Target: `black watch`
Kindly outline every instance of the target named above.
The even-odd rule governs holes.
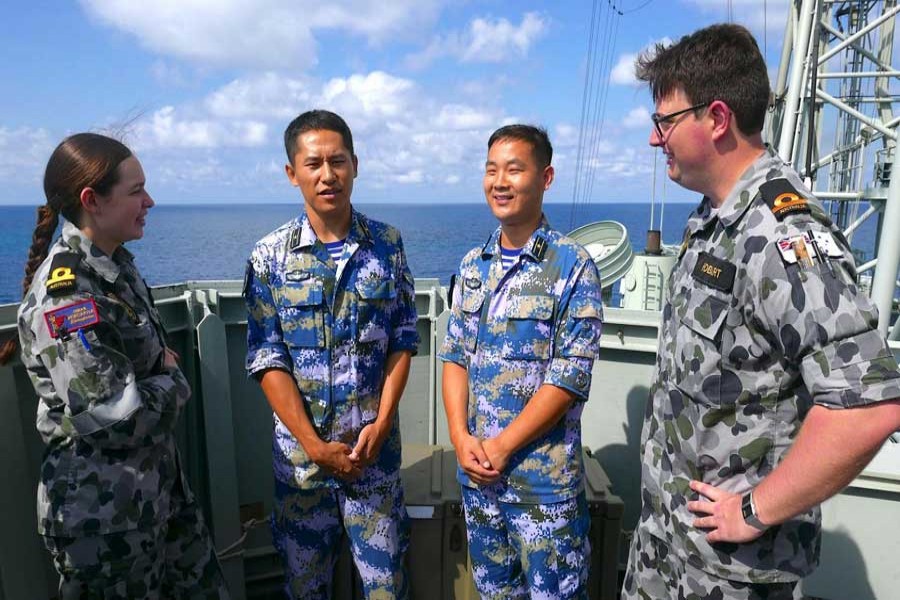
[[[753,500],[752,495],[752,490],[742,497],[742,513],[744,521],[749,525],[760,531],[764,531],[769,528],[759,520]]]

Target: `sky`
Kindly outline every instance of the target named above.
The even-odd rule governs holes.
[[[544,201],[572,202],[593,7],[592,0],[385,0],[278,1],[274,0],[14,0],[4,3],[0,41],[0,205],[44,203],[41,180],[49,154],[65,136],[85,130],[112,134],[129,144],[143,164],[149,190],[158,204],[298,202],[300,193],[285,179],[283,132],[290,120],[307,109],[322,108],[339,112],[351,126],[359,164],[353,202],[483,202],[481,184],[488,136],[499,126],[515,122],[537,123],[549,130],[557,178]],[[653,190],[654,152],[647,144],[653,106],[645,86],[634,81],[633,62],[636,54],[660,41],[677,39],[705,25],[731,20],[748,26],[764,49],[772,78],[777,71],[789,0],[598,0],[595,19],[606,26],[594,60],[606,68],[599,81],[607,96],[586,173],[592,174],[590,202],[648,202]],[[656,193],[671,201],[695,200],[694,195],[664,182],[659,161]]]

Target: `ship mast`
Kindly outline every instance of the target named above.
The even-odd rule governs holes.
[[[892,167],[896,153],[898,123],[893,110],[900,73],[893,65],[894,24],[900,8],[895,0],[793,0],[775,90],[776,104],[769,120],[770,139],[778,141],[777,152],[782,159],[794,165],[808,181],[816,196],[825,202],[835,222],[851,240],[854,232],[873,216],[877,219],[875,258],[861,256],[859,273],[866,278],[874,268],[870,296],[879,309],[879,330],[888,335],[900,263],[900,176]],[[900,318],[889,336],[900,340]]]

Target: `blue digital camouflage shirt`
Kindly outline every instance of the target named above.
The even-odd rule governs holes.
[[[549,503],[573,497],[583,489],[580,415],[589,393],[593,362],[598,354],[602,314],[600,278],[594,262],[580,245],[551,229],[545,218],[524,247],[518,261],[507,271],[502,270],[499,227],[483,247],[473,249],[461,261],[447,333],[439,358],[462,366],[468,371],[469,391],[467,418],[469,433],[481,439],[495,438],[515,419],[543,384],[551,384],[575,394],[576,400],[561,419],[548,433],[515,452],[497,486],[500,501],[512,503]],[[463,485],[475,487],[460,469],[457,476]]]
[[[353,210],[351,225],[341,258],[334,262],[324,244],[318,240],[305,214],[273,231],[257,243],[248,262],[244,292],[248,310],[248,351],[246,365],[250,375],[275,367],[293,374],[319,438],[328,441],[339,441],[354,446],[362,427],[377,420],[387,357],[397,351],[416,352],[418,344],[413,280],[407,265],[399,231]],[[277,480],[299,488],[336,487],[339,480],[322,472],[306,455],[303,448],[275,414],[273,439],[274,469]],[[376,462],[366,469],[371,478],[395,476],[400,464],[400,437],[396,420]]]

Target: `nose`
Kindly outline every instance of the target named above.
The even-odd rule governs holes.
[[[149,193],[145,191],[145,197],[144,206],[149,209],[150,208],[154,206],[155,206],[155,202]]]
[[[661,147],[665,145],[665,140],[660,136],[658,130],[654,125],[651,129],[650,137],[648,141],[651,147]]]
[[[330,182],[335,180],[335,172],[331,165],[326,161],[324,161],[322,169],[322,178],[323,182]]]

